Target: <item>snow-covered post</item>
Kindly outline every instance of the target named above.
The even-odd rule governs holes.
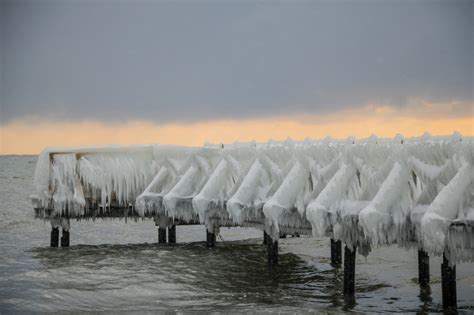
[[[419,278],[419,282],[420,286],[425,286],[429,284],[430,280],[429,258],[429,254],[422,250],[418,250],[418,264]]]
[[[457,300],[456,277],[456,265],[451,266],[445,254],[443,254],[443,262],[441,266],[442,288],[442,293],[443,309],[457,309]]]
[[[174,224],[169,227],[168,228],[168,243],[173,244],[177,243],[176,242],[176,225]]]
[[[342,241],[338,240],[337,241],[331,238],[331,265],[335,267],[337,267],[341,265],[342,261],[342,249],[341,242]]]
[[[355,291],[355,268],[356,252],[356,248],[350,249],[346,244],[345,248],[344,257],[344,288],[343,290],[344,294],[352,295]]]

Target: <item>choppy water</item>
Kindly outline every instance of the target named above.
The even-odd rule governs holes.
[[[431,258],[431,290],[421,292],[416,282],[417,272],[417,257],[415,251],[407,251],[395,247],[375,249],[367,258],[357,257],[355,301],[347,300],[341,295],[342,271],[333,269],[329,264],[329,240],[306,237],[280,240],[281,255],[278,269],[271,271],[267,269],[265,248],[261,244],[261,232],[253,229],[234,228],[221,230],[224,242],[218,242],[216,249],[209,250],[204,246],[205,231],[203,226],[177,226],[178,245],[156,245],[157,231],[152,221],[127,222],[119,221],[71,222],[71,248],[49,249],[50,225],[34,218],[28,197],[32,192],[32,177],[37,157],[0,157],[0,313],[11,311],[153,311],[176,310],[227,311],[334,312],[349,311],[378,312],[382,311],[405,312],[441,311],[440,258]],[[457,266],[458,305],[464,312],[474,312],[474,264],[463,264]]]

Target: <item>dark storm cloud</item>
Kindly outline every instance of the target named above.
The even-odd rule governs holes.
[[[1,18],[2,123],[29,117],[108,120],[145,119],[156,121],[184,121],[223,118],[257,117],[301,113],[323,113],[371,102],[403,107],[413,98],[439,103],[454,101],[473,103],[473,1],[335,1],[260,2],[234,1],[224,3],[213,1],[183,2],[137,1],[2,1]]]

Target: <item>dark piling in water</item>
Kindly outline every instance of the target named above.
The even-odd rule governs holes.
[[[70,239],[70,234],[68,230],[63,229],[62,232],[61,243],[61,247],[69,247]]]
[[[265,230],[263,233],[263,244],[266,245],[268,244],[268,235]]]
[[[158,243],[166,243],[166,228],[159,227],[158,230]]]
[[[333,239],[331,239],[331,265],[335,267],[339,267],[342,263],[342,248],[341,241],[339,240],[337,241]]]
[[[344,288],[343,290],[344,294],[354,294],[355,290],[355,268],[356,252],[356,248],[354,247],[352,251],[346,244],[344,254]]]
[[[53,227],[51,231],[50,243],[50,247],[58,247],[59,245],[59,228],[57,227]]]
[[[171,225],[173,226],[168,227],[168,243],[175,244],[176,242],[176,225]]]
[[[426,252],[422,250],[418,250],[418,264],[419,278],[419,282],[420,286],[425,286],[429,284],[430,280],[429,258],[429,256]]]
[[[215,233],[212,233],[208,231],[210,230],[206,230],[206,243],[208,248],[212,248],[215,247],[216,240],[216,236]]]
[[[457,309],[457,301],[456,278],[456,266],[450,266],[449,261],[443,253],[443,262],[441,265],[442,289],[442,293],[443,309]]]
[[[267,247],[268,261],[268,265],[270,266],[274,266],[278,265],[278,240],[274,240],[269,236],[267,236]]]

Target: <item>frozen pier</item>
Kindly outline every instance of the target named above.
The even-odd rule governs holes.
[[[70,221],[109,218],[133,219],[152,218],[158,228],[158,242],[176,243],[176,224],[202,224],[206,226],[208,247],[214,247],[220,227],[244,226],[261,229],[268,252],[268,264],[275,268],[278,262],[278,241],[281,236],[306,234],[329,237],[331,246],[331,262],[334,267],[344,266],[344,294],[354,294],[356,253],[366,256],[375,247],[394,244],[407,248],[417,248],[419,255],[419,281],[422,286],[429,285],[429,256],[443,255],[442,273],[443,305],[447,308],[456,308],[456,263],[472,262],[474,257],[474,139],[455,133],[451,136],[435,137],[425,134],[421,137],[384,139],[377,138],[336,140],[332,139],[259,143],[240,143],[194,147],[158,145],[119,147],[47,148],[39,157],[35,175],[36,194],[32,198],[37,217],[52,222],[51,247],[69,246]]]

